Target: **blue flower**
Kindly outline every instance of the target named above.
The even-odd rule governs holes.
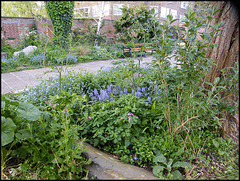
[[[137,89],[138,92],[141,92],[141,88],[139,86]]]
[[[111,85],[107,85],[107,92],[110,93],[111,93]]]
[[[113,89],[113,92],[115,95],[118,94],[118,90],[117,89]]]
[[[148,97],[148,101],[151,105],[152,104],[151,97]]]
[[[116,86],[117,90],[120,90],[121,89],[119,85]]]
[[[143,87],[142,90],[142,92],[145,92],[145,87]]]
[[[140,92],[135,92],[135,96],[137,97],[141,97],[142,95],[142,93]]]
[[[133,94],[135,92],[133,88],[132,91]]]
[[[124,88],[124,94],[127,94],[128,92],[126,88]]]
[[[158,126],[155,128],[160,129],[160,127]]]
[[[161,90],[162,89],[158,89],[157,93],[160,95],[162,93]]]
[[[105,100],[109,98],[108,94],[107,94],[106,90],[101,89],[100,92],[99,98],[98,96],[100,102]]]
[[[95,87],[94,91],[94,95],[97,96],[99,95],[97,89]]]

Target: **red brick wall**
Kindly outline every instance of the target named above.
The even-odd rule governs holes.
[[[7,17],[1,17],[1,40],[2,38],[7,41],[5,42],[11,45],[15,45],[19,43],[21,38],[27,33],[28,33],[32,25],[33,26],[35,24],[35,20],[33,18],[29,18]]]
[[[13,17],[1,17],[1,39],[4,39],[7,44],[13,45],[17,45],[20,41],[22,37],[28,33],[31,27],[31,26],[36,25],[37,27],[38,32],[41,39],[44,38],[53,37],[53,30],[52,25],[50,19],[42,18],[37,18],[35,21],[34,18]],[[108,39],[115,36],[114,31],[115,30],[113,26],[114,21],[112,20],[106,20],[104,25],[101,29],[101,33],[106,33]],[[73,21],[73,25],[72,29],[74,30],[79,27],[80,28],[88,29],[87,28],[87,23],[90,22],[95,25],[97,23],[93,20],[88,19],[84,19],[78,20],[79,19],[74,19]],[[111,32],[108,31],[111,30]]]

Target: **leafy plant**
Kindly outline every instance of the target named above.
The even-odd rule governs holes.
[[[47,12],[51,20],[53,25],[54,33],[57,38],[55,41],[55,43],[65,48],[68,48],[71,39],[70,38],[71,33],[72,29],[73,16],[74,2],[72,1],[48,1],[46,4],[46,6]]]
[[[127,42],[132,40],[133,39],[137,41],[138,42],[143,42],[144,40],[149,41],[156,35],[154,34],[158,34],[161,32],[156,28],[159,26],[159,22],[154,16],[154,9],[149,10],[148,11],[146,7],[142,6],[137,7],[139,6],[129,7],[125,6],[122,8],[122,13],[123,13],[120,19],[116,20],[114,23],[114,27],[117,31],[114,33],[119,33],[120,35],[120,40],[124,42]]]
[[[2,115],[1,120],[1,125],[3,129],[1,131],[1,141],[3,149],[1,149],[2,163],[3,168],[2,171],[2,176],[6,164],[9,159],[23,159],[24,161],[18,165],[21,169],[21,171],[27,175],[19,176],[25,178],[30,175],[29,171],[39,173],[39,178],[66,178],[73,179],[81,177],[85,171],[82,166],[90,163],[90,159],[88,161],[82,156],[83,146],[78,136],[78,131],[79,127],[75,124],[70,126],[70,122],[68,108],[67,110],[68,105],[62,109],[60,106],[57,107],[51,104],[46,107],[46,111],[41,111],[30,103],[13,101],[7,98],[3,97],[1,111]],[[48,169],[52,170],[50,175]]]
[[[167,177],[174,179],[182,180],[183,178],[182,174],[178,170],[172,171],[173,168],[178,168],[180,167],[186,169],[186,168],[190,169],[191,167],[191,165],[189,163],[185,162],[175,162],[173,165],[173,160],[171,159],[170,158],[168,162],[166,158],[162,155],[158,155],[160,156],[156,156],[153,160],[154,163],[158,165],[153,166],[153,172],[154,176],[161,178],[165,178],[163,176],[163,171],[164,169],[168,172]]]

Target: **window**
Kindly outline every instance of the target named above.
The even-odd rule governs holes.
[[[180,15],[180,21],[182,22],[185,17],[184,15]]]
[[[155,14],[154,12],[155,15],[158,14],[158,6],[150,6],[150,10],[153,9],[155,10]]]
[[[123,4],[113,4],[113,15],[122,15],[122,11],[123,10],[119,9],[123,7]]]
[[[165,7],[161,7],[161,12],[160,16],[164,18],[168,17],[166,16],[169,15],[169,13],[170,9]]]
[[[95,17],[99,17],[101,14],[102,12],[104,17],[105,16],[108,16],[109,15],[110,5],[108,4],[104,4],[104,8],[103,13],[102,11],[102,5],[96,5],[92,7],[92,16]]]
[[[177,11],[178,10],[171,9],[171,13],[173,17],[173,19],[177,19],[178,18]]]
[[[104,16],[109,16],[110,15],[109,11],[110,13],[110,4],[105,4],[104,9]]]
[[[90,9],[89,7],[84,7],[86,8],[75,8],[74,11],[74,16],[77,17],[89,17]]]
[[[101,5],[96,5],[92,7],[92,15],[93,17],[97,17],[100,16],[101,10]]]
[[[181,2],[181,8],[187,9],[188,5],[189,7],[189,2]]]

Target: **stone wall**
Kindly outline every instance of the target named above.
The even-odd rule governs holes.
[[[36,25],[39,34],[41,39],[44,38],[53,37],[53,30],[52,26],[51,21],[50,19],[42,18],[36,18],[36,21],[34,18],[16,17],[1,17],[1,39],[5,39],[5,43],[12,45],[16,45],[20,42],[24,35],[26,35],[29,31],[32,26]],[[101,29],[100,33],[103,33],[107,35],[107,40],[116,36],[114,33],[115,30],[113,26],[114,20],[106,20],[104,25]],[[94,25],[95,24],[96,24],[95,20],[87,19],[74,19],[72,29],[74,30],[77,28],[82,28],[86,29],[89,22]]]

